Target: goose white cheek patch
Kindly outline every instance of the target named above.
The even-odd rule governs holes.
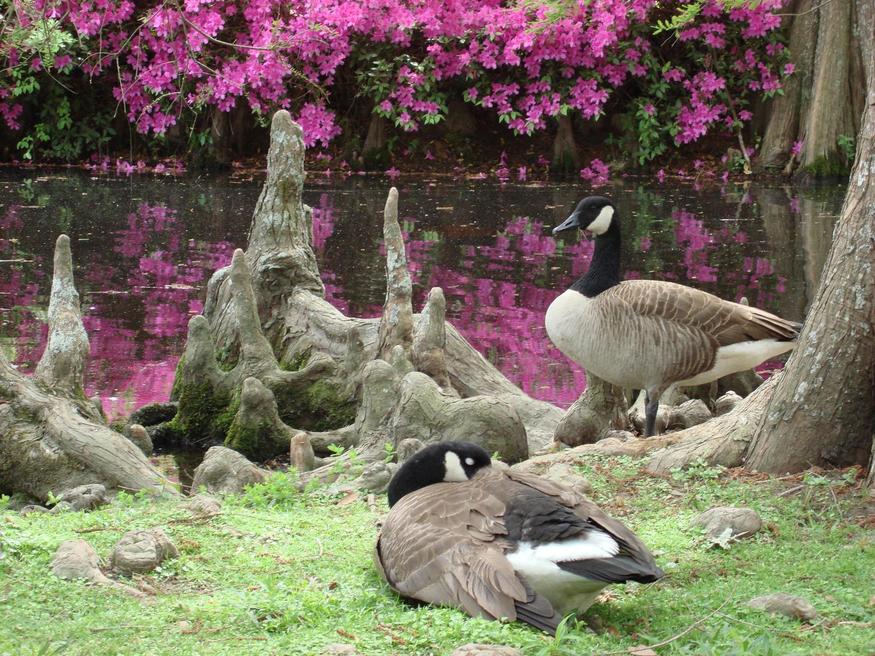
[[[461,463],[459,456],[454,451],[447,451],[444,457],[445,475],[443,480],[449,482],[458,482],[467,481],[468,477]]]
[[[599,235],[603,234],[609,229],[612,219],[615,210],[609,204],[602,208],[602,209],[597,216],[589,225],[586,229],[594,234]]]

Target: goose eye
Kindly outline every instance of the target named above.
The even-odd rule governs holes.
[[[474,459],[470,457],[466,457],[465,460],[466,465],[471,466],[473,466],[475,463]]]

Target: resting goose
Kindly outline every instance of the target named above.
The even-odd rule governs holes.
[[[547,334],[559,350],[593,374],[617,386],[644,390],[646,394],[645,436],[653,435],[660,396],[672,385],[696,385],[710,382],[731,373],[748,369],[793,348],[801,325],[759,309],[724,300],[703,291],[671,282],[648,280],[622,280],[620,269],[620,229],[614,205],[606,197],[594,196],[583,199],[569,217],[552,231],[554,235],[575,228],[595,234],[594,255],[588,271],[549,306],[545,319]]]
[[[663,576],[645,545],[626,526],[602,512],[596,505],[553,481],[511,470],[494,468],[485,449],[466,442],[440,442],[421,449],[401,466],[391,480],[387,493],[390,508],[376,545],[375,560],[382,576],[401,596],[429,603],[457,607],[478,618],[520,620],[552,634],[565,614],[584,610],[592,604],[600,590],[611,583],[652,582]]]

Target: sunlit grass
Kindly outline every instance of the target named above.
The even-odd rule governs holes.
[[[360,654],[446,654],[467,641],[519,646],[525,654],[581,654],[624,653],[632,646],[664,642],[703,619],[690,632],[658,649],[659,654],[769,655],[874,653],[872,601],[875,549],[859,518],[866,498],[852,476],[825,475],[781,481],[734,476],[735,472],[703,467],[663,479],[643,475],[639,462],[624,458],[582,460],[580,470],[594,484],[596,501],[634,528],[654,551],[668,576],[658,584],[618,586],[586,615],[601,633],[573,624],[555,640],[525,626],[475,620],[456,610],[403,604],[378,577],[371,560],[377,521],[386,508],[382,498],[374,511],[361,499],[345,505],[316,491],[297,494],[288,475],[279,474],[240,497],[225,501],[221,516],[197,521],[178,503],[125,495],[111,506],[97,512],[20,516],[8,510],[0,515],[0,654],[318,654],[330,643],[352,643]],[[115,590],[55,579],[48,570],[53,553],[63,539],[86,538],[104,558],[125,530],[161,526],[180,548],[180,557],[140,580],[156,591],[143,601]],[[699,512],[714,505],[745,505],[758,510],[767,526],[759,534],[723,550],[711,548],[692,521]],[[779,591],[805,596],[821,615],[811,626],[749,609],[744,604],[753,596]]]

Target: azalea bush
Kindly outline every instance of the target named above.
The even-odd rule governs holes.
[[[25,129],[19,148],[24,151],[57,142],[51,133],[69,131],[87,114],[72,115],[69,98],[105,90],[104,112],[116,107],[138,131],[160,141],[174,126],[193,130],[207,110],[226,112],[242,107],[264,121],[276,108],[288,108],[303,126],[308,145],[327,145],[342,132],[338,115],[348,114],[350,97],[408,133],[444,119],[451,94],[490,112],[516,134],[531,134],[549,127],[552,118],[573,113],[594,121],[610,110],[621,114],[638,160],[642,163],[663,155],[672,145],[690,143],[713,131],[736,131],[751,118],[751,101],[780,91],[782,77],[793,72],[779,34],[781,0],[670,0],[551,0],[547,2],[486,0],[474,3],[457,0],[169,0],[160,3],[123,0],[0,0],[6,15],[0,52],[0,117],[11,130]],[[61,96],[47,116],[33,111],[23,124],[24,106],[45,107],[48,89]],[[109,137],[97,126],[78,142],[83,149]],[[66,114],[58,112],[67,98]]]

